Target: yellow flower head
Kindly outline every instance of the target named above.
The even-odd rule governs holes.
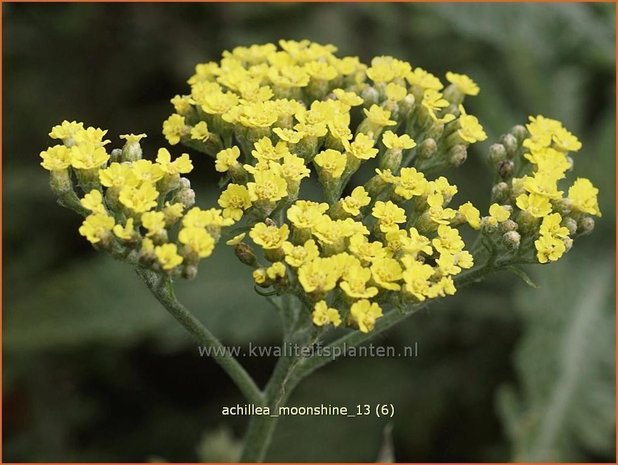
[[[334,289],[340,276],[339,270],[332,266],[332,260],[329,258],[317,258],[314,260],[304,264],[298,269],[298,279],[306,293],[324,293]]]
[[[444,208],[445,201],[444,196],[440,193],[435,193],[427,196],[427,203],[429,207],[428,212],[430,219],[435,223],[444,225],[449,224],[452,219],[456,216],[456,211],[452,209],[448,208]]]
[[[140,180],[135,173],[131,165],[127,163],[123,163],[113,162],[106,168],[99,171],[99,179],[102,185],[106,187],[114,187],[118,188],[125,187],[136,187],[140,182]]]
[[[295,183],[300,182],[304,178],[309,177],[310,173],[310,169],[306,167],[304,159],[295,155],[289,154],[285,155],[280,166],[280,174],[290,183]]]
[[[123,240],[131,240],[135,235],[134,223],[133,218],[129,218],[124,226],[120,224],[116,224],[113,228],[113,233],[119,238]]]
[[[419,301],[424,301],[427,297],[430,291],[430,285],[429,280],[434,273],[433,268],[429,265],[418,261],[412,257],[404,257],[402,261],[405,267],[402,277],[405,284],[403,289],[405,293],[413,297]]]
[[[166,225],[170,225],[176,222],[180,218],[181,218],[185,207],[182,203],[178,202],[172,204],[168,200],[164,206],[163,210],[162,210],[165,216]]]
[[[274,128],[272,132],[279,137],[281,141],[287,142],[289,144],[297,144],[304,137],[304,133],[294,130],[285,128]]]
[[[572,204],[574,210],[596,216],[600,217],[601,215],[597,200],[598,190],[587,178],[577,178],[573,184],[569,189],[568,193],[568,197]]]
[[[167,140],[172,146],[178,144],[183,136],[187,135],[188,131],[188,126],[186,125],[184,116],[177,114],[172,114],[163,124],[163,134]]]
[[[253,174],[254,182],[249,182],[247,185],[249,191],[249,195],[252,202],[277,202],[288,195],[286,180],[279,174],[270,170],[266,170],[262,171],[257,171]]]
[[[83,123],[74,121],[70,122],[65,120],[59,125],[54,126],[49,134],[49,137],[55,139],[61,139],[65,143],[73,139],[77,133],[84,130]]]
[[[364,104],[363,103],[363,99],[354,92],[346,92],[345,90],[337,88],[339,89],[333,89],[333,93],[338,100],[344,104],[352,107]]]
[[[286,277],[286,268],[284,263],[280,262],[276,262],[266,269],[266,274],[268,278],[274,281]]]
[[[317,154],[312,161],[328,176],[337,179],[341,177],[346,166],[347,159],[341,152],[331,149],[327,149]]]
[[[438,91],[444,87],[439,78],[421,68],[416,68],[405,77],[411,85],[420,87],[422,89],[432,89]]]
[[[546,235],[563,239],[569,236],[569,231],[565,226],[561,226],[562,218],[559,213],[554,213],[546,216],[543,220],[540,227],[539,231],[541,235]]]
[[[331,324],[336,327],[341,324],[341,318],[338,310],[334,308],[330,308],[323,299],[315,304],[313,313],[312,314],[312,320],[315,325],[320,327],[326,325]]]
[[[392,258],[381,258],[373,262],[371,266],[371,270],[374,281],[381,287],[388,290],[400,290],[400,285],[396,282],[402,279],[402,268],[398,261]]]
[[[397,122],[389,119],[391,115],[390,111],[383,109],[377,105],[373,104],[369,109],[363,109],[363,111],[369,121],[377,126],[382,127],[389,126],[393,126],[397,124]]]
[[[141,214],[141,218],[142,226],[148,230],[146,236],[151,237],[159,233],[165,229],[165,216],[163,212],[157,211],[152,211]]]
[[[110,157],[103,146],[96,146],[91,143],[77,144],[71,148],[71,164],[73,168],[87,170],[101,167],[103,165],[109,160]]]
[[[375,140],[362,133],[358,133],[353,142],[349,143],[346,139],[344,142],[344,147],[346,148],[346,152],[359,160],[365,161],[375,157],[378,153],[378,149],[374,148]]]
[[[406,87],[395,83],[389,83],[386,87],[385,92],[387,99],[396,102],[403,100],[407,96],[407,91]]]
[[[459,74],[451,72],[446,72],[446,79],[458,89],[462,93],[466,95],[474,96],[478,95],[479,91],[479,87],[471,78],[464,74]]]
[[[438,237],[433,239],[432,243],[435,250],[442,254],[447,253],[451,254],[462,251],[465,245],[457,229],[451,227],[446,225],[441,225],[437,227]]]
[[[82,198],[80,202],[82,206],[93,213],[106,214],[106,210],[103,201],[103,196],[99,190],[93,189]]]
[[[180,230],[178,237],[179,242],[187,246],[192,252],[197,254],[201,258],[205,258],[211,255],[214,249],[215,242],[214,238],[203,228],[199,227],[193,227],[185,227]]]
[[[367,206],[371,202],[371,198],[366,191],[362,186],[358,186],[353,190],[349,196],[347,196],[341,200],[341,205],[344,211],[349,214],[353,216],[359,216],[361,208]]]
[[[140,140],[147,137],[147,135],[142,133],[143,134],[130,134],[120,135],[119,138],[125,140],[127,144],[136,144],[140,142]]]
[[[442,93],[434,89],[430,88],[425,90],[422,101],[422,105],[429,113],[432,119],[437,120],[437,116],[436,113],[449,106],[449,102],[443,97]]]
[[[108,131],[99,128],[89,127],[82,130],[78,131],[74,134],[74,139],[75,145],[81,145],[95,147],[102,147],[111,142],[110,140],[102,140]]]
[[[329,206],[327,203],[320,203],[303,200],[297,200],[287,211],[287,218],[297,229],[311,229],[315,227],[320,220],[323,214],[328,210]]]
[[[250,231],[249,235],[256,244],[267,250],[279,249],[287,239],[289,234],[289,228],[287,224],[282,225],[280,228],[275,225],[267,225],[264,223],[257,223]]]
[[[566,251],[566,247],[563,240],[557,237],[546,235],[541,235],[535,242],[535,247],[537,251],[537,258],[540,263],[546,263],[550,261],[557,261]]]
[[[359,263],[346,269],[343,274],[343,279],[340,283],[340,287],[348,297],[359,299],[360,298],[372,298],[378,294],[378,288],[374,286],[367,286],[372,276],[371,270],[360,265]]]
[[[141,159],[136,161],[131,164],[132,171],[133,173],[139,181],[152,183],[153,184],[162,179],[165,173],[162,168],[158,163],[154,163],[149,160]]]
[[[169,101],[174,107],[176,113],[183,115],[189,112],[193,103],[195,103],[190,96],[186,96],[176,95]]]
[[[509,219],[510,215],[510,211],[503,206],[496,203],[493,203],[489,208],[489,215],[491,224],[501,223]]]
[[[233,146],[233,147],[226,149],[220,151],[216,156],[216,160],[215,167],[216,171],[221,172],[226,172],[231,168],[239,165],[238,159],[240,156],[240,150],[237,146]]]
[[[550,173],[535,172],[534,176],[525,176],[522,181],[522,186],[527,192],[547,197],[552,200],[556,200],[562,198],[562,191],[559,191],[557,187],[557,179]]]
[[[171,155],[168,150],[164,148],[160,148],[158,151],[156,160],[163,172],[173,175],[178,174],[183,174],[191,172],[193,168],[193,166],[188,154],[183,154],[172,162],[171,159]]]
[[[319,256],[319,250],[314,240],[310,239],[305,242],[304,245],[300,245],[296,246],[290,242],[287,241],[283,243],[282,248],[285,255],[285,260],[291,267],[297,268],[313,260]]]
[[[416,196],[423,196],[429,187],[429,183],[425,178],[422,172],[418,172],[415,168],[405,167],[400,169],[400,176],[396,179],[394,192],[405,200],[409,200]]]
[[[281,141],[274,145],[269,137],[263,137],[253,145],[255,149],[250,153],[259,161],[268,160],[277,161],[287,155],[291,155],[288,149],[287,142]]]
[[[385,233],[394,230],[398,229],[397,223],[404,223],[406,220],[405,210],[399,207],[391,201],[384,202],[382,201],[377,201],[372,210],[372,215],[379,220],[380,230]]]
[[[366,299],[362,299],[351,305],[350,312],[350,318],[358,327],[361,332],[366,333],[373,330],[377,319],[383,316],[382,310],[377,303],[373,303]]]
[[[470,202],[466,202],[459,207],[458,212],[463,216],[470,227],[476,230],[480,229],[480,220],[481,222],[480,211]]]
[[[415,142],[409,135],[405,134],[398,136],[392,131],[389,130],[384,133],[382,137],[382,141],[385,146],[390,149],[401,150],[405,150],[410,149],[416,146]]]
[[[177,248],[176,244],[167,243],[160,246],[156,246],[154,249],[154,253],[159,263],[164,270],[168,271],[173,269],[179,265],[183,262],[183,257],[177,253]]]
[[[460,116],[458,120],[460,128],[457,133],[464,142],[473,143],[483,141],[487,139],[487,136],[482,126],[474,115],[468,115],[462,105],[459,105]]]
[[[201,142],[205,142],[209,139],[210,135],[207,123],[205,121],[201,121],[191,128],[190,133],[191,139],[196,140]]]
[[[56,145],[40,153],[40,156],[43,160],[40,165],[47,170],[52,171],[58,171],[67,169],[71,164],[72,151],[67,147],[63,145]]]
[[[147,182],[143,182],[138,187],[130,186],[126,186],[121,189],[119,195],[119,199],[122,204],[123,205],[134,212],[140,214],[150,210],[156,206],[159,193],[151,183]]]
[[[225,191],[222,192],[218,200],[218,204],[223,208],[223,216],[227,218],[232,218],[235,222],[241,219],[245,210],[251,206],[251,202],[248,189],[245,186],[236,184],[229,184]]]
[[[114,218],[104,213],[94,213],[85,218],[79,230],[80,235],[84,236],[87,240],[93,244],[99,243],[103,239],[109,235],[115,224]]]
[[[578,138],[566,129],[564,127],[560,126],[553,131],[552,138],[553,143],[555,148],[560,151],[565,152],[575,152],[581,149],[582,145]]]
[[[517,197],[516,202],[517,207],[527,212],[536,218],[543,218],[551,212],[552,208],[550,201],[547,197],[532,193],[530,194],[522,194]]]

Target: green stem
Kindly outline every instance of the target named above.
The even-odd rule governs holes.
[[[201,344],[211,349],[211,355],[233,380],[243,395],[249,402],[259,405],[264,405],[264,396],[251,377],[237,360],[227,352],[226,347],[194,316],[176,299],[169,279],[151,271],[140,268],[135,268],[138,274],[156,298],[175,319]]]
[[[287,386],[298,363],[298,358],[289,356],[282,356],[279,360],[265,390],[265,404],[269,407],[270,415],[256,415],[251,418],[246,436],[245,436],[243,452],[241,458],[241,462],[262,462],[264,458],[271,441],[274,430],[278,421],[278,410],[280,406],[285,405],[289,397],[294,386]]]

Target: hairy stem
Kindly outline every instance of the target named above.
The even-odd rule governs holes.
[[[204,346],[212,348],[211,355],[233,380],[243,395],[249,402],[259,405],[264,405],[264,395],[247,372],[237,360],[227,352],[224,345],[194,316],[176,299],[169,280],[154,272],[139,268],[135,268],[138,274],[156,298],[165,308],[198,342]]]

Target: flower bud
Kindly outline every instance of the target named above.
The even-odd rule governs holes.
[[[416,152],[418,157],[427,159],[433,156],[437,151],[437,146],[436,141],[432,138],[428,138],[423,141],[418,147]]]
[[[507,220],[501,223],[500,225],[501,231],[505,233],[513,231],[516,231],[518,228],[518,223],[510,219],[507,219]]]
[[[506,134],[501,137],[501,142],[505,149],[508,157],[513,157],[516,153],[519,146],[516,137],[511,134]]]
[[[434,122],[429,128],[426,133],[426,137],[429,139],[429,138],[434,139],[439,139],[442,135],[444,132],[444,123],[438,122]]]
[[[562,239],[566,249],[565,252],[567,252],[572,248],[573,244],[573,239],[569,237],[566,237]]]
[[[510,134],[514,136],[516,139],[518,144],[521,144],[528,136],[528,132],[524,126],[520,125],[516,125],[510,130]]]
[[[379,103],[379,94],[378,90],[371,86],[366,86],[361,92],[361,97],[365,101],[364,105],[368,108],[372,106],[371,105]]]
[[[73,188],[70,175],[68,169],[61,170],[54,170],[50,171],[50,185],[52,190],[58,197],[62,197],[68,193],[73,191]]]
[[[497,231],[498,229],[498,223],[497,225],[494,218],[493,222],[490,216],[485,216],[481,218],[481,225],[480,227],[481,231],[487,234],[491,234]]]
[[[388,149],[379,160],[379,166],[381,170],[388,169],[395,172],[399,169],[402,161],[402,149]]]
[[[409,93],[404,99],[399,102],[399,106],[400,114],[403,118],[408,118],[413,110],[415,102],[415,97]]]
[[[462,165],[466,161],[467,157],[467,151],[464,145],[458,144],[454,146],[449,150],[449,161],[452,166],[458,167]]]
[[[265,268],[257,268],[252,274],[255,284],[261,287],[269,287],[270,285]]]
[[[75,170],[78,182],[81,188],[85,193],[89,192],[94,189],[100,189],[99,174],[99,168],[94,168],[92,169],[79,169]]]
[[[122,162],[122,149],[116,148],[111,151],[110,156],[110,163],[114,162],[118,162],[118,163]]]
[[[234,250],[235,254],[240,261],[242,263],[252,267],[255,267],[257,263],[256,256],[251,247],[247,243],[241,242],[234,246]]]
[[[587,235],[591,233],[594,229],[595,225],[595,221],[592,217],[588,216],[583,216],[579,221],[577,225],[577,230],[578,234],[583,235]]]
[[[570,199],[566,198],[556,200],[553,204],[554,210],[558,212],[562,217],[566,216],[570,214],[572,210],[572,202]]]
[[[139,141],[127,140],[127,141],[122,149],[121,153],[121,157],[122,161],[129,162],[133,162],[142,159],[142,150]]]
[[[184,267],[183,266],[182,272],[182,276],[183,278],[188,280],[192,280],[197,276],[198,268],[196,265],[192,264]]]
[[[497,164],[497,169],[498,173],[502,179],[507,179],[511,177],[513,173],[514,167],[515,166],[513,161],[509,160],[503,160]]]
[[[535,230],[539,221],[527,211],[523,210],[524,211],[520,211],[517,217],[517,221],[519,228],[520,233],[525,235]]]
[[[504,145],[500,144],[492,144],[489,149],[489,156],[492,163],[496,164],[506,159],[507,154]]]
[[[173,203],[181,202],[184,206],[186,210],[190,208],[195,204],[195,192],[190,188],[185,188],[181,187],[175,194],[172,200],[172,204]],[[182,182],[182,177],[181,180]]]
[[[564,218],[562,223],[569,231],[569,235],[573,235],[577,232],[578,226],[577,222],[572,218],[571,217],[567,217],[565,218]]]
[[[510,231],[503,234],[502,239],[504,245],[510,250],[515,250],[519,248],[520,244],[521,238],[520,234],[516,231]]]
[[[492,193],[491,198],[492,202],[501,204],[506,202],[509,198],[510,190],[509,185],[505,182],[500,182],[492,187]]]

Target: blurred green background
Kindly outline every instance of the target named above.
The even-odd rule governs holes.
[[[576,157],[576,175],[590,177],[601,190],[602,216],[592,237],[582,238],[559,264],[528,270],[540,289],[530,289],[513,275],[498,275],[422,312],[378,340],[396,346],[418,342],[421,355],[412,359],[346,359],[330,365],[299,386],[292,405],[394,403],[395,419],[285,418],[280,422],[268,461],[448,461],[615,461],[614,351],[615,213],[615,4],[4,4],[3,9],[3,247],[4,461],[188,461],[233,459],[247,419],[223,417],[220,407],[242,401],[239,392],[212,360],[200,358],[193,342],[160,307],[128,266],[96,253],[77,232],[80,218],[56,205],[37,154],[51,143],[46,136],[53,124],[72,118],[108,129],[112,140],[127,132],[150,134],[144,145],[150,154],[165,143],[159,128],[171,111],[168,98],[187,91],[186,81],[196,63],[218,59],[223,49],[287,38],[306,39],[338,45],[341,54],[359,55],[365,62],[375,55],[393,55],[441,75],[449,70],[467,73],[480,84],[481,94],[467,104],[485,125],[490,140],[473,150],[465,166],[450,174],[460,187],[459,197],[487,207],[491,176],[485,158],[488,145],[510,127],[537,113],[560,119],[583,140],[584,149]],[[275,313],[252,291],[250,274],[223,249],[202,264],[197,282],[179,285],[179,297],[227,344],[278,343],[279,331]],[[212,161],[195,153],[196,170],[191,175],[203,204],[214,201],[215,179]],[[266,380],[275,360],[254,358],[241,360],[261,384]]]

